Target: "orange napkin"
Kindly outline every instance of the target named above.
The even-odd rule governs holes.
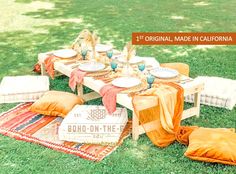
[[[38,63],[37,62],[34,66],[33,72],[34,71],[36,73],[41,73],[41,65]]]
[[[103,104],[107,110],[109,114],[111,114],[116,111],[116,97],[119,92],[125,89],[125,88],[116,87],[112,85],[108,84],[109,85],[104,85],[100,90],[99,92],[102,97]]]
[[[50,76],[53,80],[54,78],[54,63],[58,58],[52,55],[53,56],[48,56],[44,61],[46,71]]]
[[[76,69],[72,71],[70,75],[69,84],[70,88],[74,91],[75,91],[76,85],[82,83],[83,80],[87,73],[78,69]]]

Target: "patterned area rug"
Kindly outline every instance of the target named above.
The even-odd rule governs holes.
[[[66,153],[73,154],[78,156],[82,158],[94,161],[100,161],[104,158],[110,154],[118,147],[122,144],[123,140],[129,136],[131,131],[131,121],[129,121],[123,132],[119,141],[116,145],[112,146],[107,145],[105,146],[101,145],[89,144],[82,144],[70,142],[60,141],[58,138],[58,128],[61,123],[63,119],[60,117],[56,117],[46,116],[39,114],[34,113],[29,111],[29,107],[33,104],[31,103],[23,103],[8,111],[1,114],[0,117],[0,133],[7,136],[20,140],[34,143],[39,144],[52,149]]]

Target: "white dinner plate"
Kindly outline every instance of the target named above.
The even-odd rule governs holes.
[[[86,63],[80,64],[79,67],[80,70],[88,72],[94,72],[102,70],[105,68],[105,65],[101,63],[97,62],[88,62]]]
[[[73,57],[77,55],[77,52],[75,50],[71,49],[62,49],[60,50],[54,51],[53,54],[54,55],[61,58],[69,58]]]
[[[179,72],[173,69],[165,68],[160,68],[162,67],[158,68],[157,68],[150,71],[150,73],[154,76],[158,78],[166,79],[173,78],[177,77],[179,74]]]
[[[135,56],[129,60],[129,63],[132,64],[137,64],[142,62],[143,61],[141,57],[137,56]],[[126,61],[124,57],[125,56],[120,55],[122,56],[117,57],[119,62],[125,63]]]
[[[97,44],[95,47],[96,52],[106,52],[112,49],[112,46],[110,45],[101,44]]]
[[[121,78],[117,78],[112,81],[112,85],[119,87],[126,88],[128,88],[136,86],[140,84],[141,82],[141,80],[137,78],[131,77],[119,77]]]

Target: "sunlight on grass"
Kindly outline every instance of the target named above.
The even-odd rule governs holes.
[[[144,152],[139,149],[134,148],[129,151],[130,155],[131,156],[138,159],[145,159],[146,157],[145,152]]]
[[[190,29],[197,29],[198,30],[203,28],[201,24],[199,23],[194,24],[196,23],[194,23],[189,26],[185,26],[185,28]]]
[[[197,2],[192,5],[199,6],[207,6],[211,4],[203,1],[199,2]]]
[[[4,163],[2,164],[3,166],[16,167],[16,164],[12,163]]]
[[[161,50],[163,51],[161,52],[166,53],[174,53],[169,49],[165,49],[167,48]]]
[[[32,2],[28,4],[15,3],[14,0],[10,0],[6,1],[5,0],[1,0],[1,4],[0,8],[1,14],[0,23],[4,25],[0,25],[0,32],[8,31],[23,30],[29,30],[33,31],[33,25],[34,27],[36,23],[45,23],[45,21],[40,19],[34,19],[34,18],[23,15],[24,13],[32,11],[37,11],[40,9],[47,9],[49,10],[54,8],[54,4],[53,3],[45,2],[40,2],[38,1]]]
[[[173,55],[170,57],[177,57],[188,56],[188,52],[184,50],[180,51],[178,51]]]
[[[141,145],[140,144],[139,149],[140,149],[144,151],[148,151],[147,152],[150,150],[150,146],[145,144]]]
[[[172,16],[169,18],[177,20],[182,20],[186,18],[182,16],[181,16]]]
[[[48,33],[48,30],[45,28],[41,28],[41,26],[46,25],[59,26],[61,22],[62,23],[65,22],[80,23],[84,22],[82,18],[69,18],[63,19],[65,18],[51,19],[42,19],[38,18],[38,15],[30,16],[23,15],[29,12],[36,12],[43,9],[46,10],[52,10],[55,8],[55,4],[53,3],[37,1],[34,1],[30,3],[17,3],[13,1],[15,0],[4,1],[6,0],[0,0],[1,5],[0,8],[1,13],[0,24],[0,32],[22,30],[29,31],[36,33]],[[85,27],[91,27],[91,24],[86,24]]]
[[[222,47],[226,45],[198,45],[194,48],[196,49],[205,50],[214,48],[218,47]]]

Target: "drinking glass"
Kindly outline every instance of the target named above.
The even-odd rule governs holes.
[[[108,50],[106,53],[107,56],[110,60],[112,58],[113,54],[113,50],[111,49],[112,50]]]
[[[88,51],[87,47],[82,47],[81,52],[81,54],[84,61],[86,58],[87,53]]]
[[[110,64],[113,71],[114,73],[118,65],[116,61],[112,61]]]
[[[145,64],[143,63],[139,64],[138,63],[138,68],[142,73],[145,69]]]
[[[147,83],[149,84],[148,88],[151,88],[153,83],[154,83],[155,77],[153,75],[149,74],[147,76]]]

